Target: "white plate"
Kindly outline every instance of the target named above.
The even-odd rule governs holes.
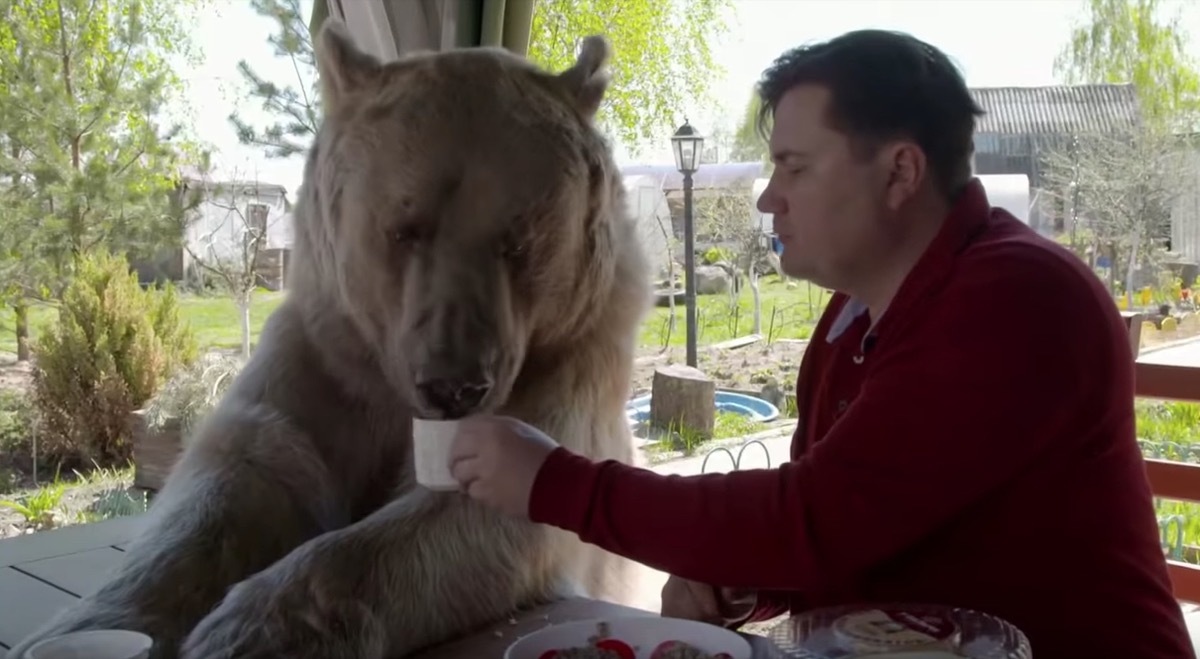
[[[693,621],[652,616],[629,616],[586,620],[554,625],[520,638],[506,649],[504,659],[539,659],[540,655],[548,650],[587,646],[589,637],[596,635],[598,623],[608,622],[610,637],[621,640],[635,648],[637,659],[647,659],[656,646],[665,641],[672,640],[685,642],[711,654],[725,652],[733,659],[751,659],[751,649],[749,643],[737,633],[709,624]]]

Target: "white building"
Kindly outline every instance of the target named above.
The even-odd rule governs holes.
[[[260,249],[291,249],[293,237],[293,224],[286,189],[279,184],[245,181],[230,181],[210,182],[188,181],[189,187],[198,186],[202,200],[187,223],[184,239],[187,248],[184,255],[185,272],[194,258],[210,261],[240,260],[246,252],[246,247],[258,234],[266,234],[259,245]]]
[[[248,250],[253,248],[256,234],[265,236],[257,245],[256,266],[260,268],[267,262],[285,263],[293,241],[293,220],[286,188],[279,184],[241,180],[215,181],[189,177],[182,180],[184,199],[199,194],[199,203],[189,214],[185,224],[181,247],[162,251],[154,259],[136,262],[132,265],[143,282],[162,280],[178,281],[201,277],[204,269],[197,261],[213,266],[220,264],[225,267],[247,261]]]

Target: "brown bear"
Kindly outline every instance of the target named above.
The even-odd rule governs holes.
[[[625,414],[639,324],[649,306],[649,269],[626,208],[622,178],[593,120],[606,90],[607,43],[601,36],[584,39],[573,67],[553,75],[500,48],[416,54],[384,64],[358,50],[340,24],[328,23],[318,37],[324,121],[309,152],[296,213],[294,260],[287,299],[266,323],[257,350],[218,406],[198,428],[150,510],[145,529],[109,582],[21,644],[74,629],[109,628],[140,630],[155,638],[155,658],[381,659],[402,656],[504,617],[516,609],[574,593],[621,600],[628,563],[558,530],[489,512],[458,493],[430,491],[415,485],[411,457],[411,418],[455,418],[482,411],[512,415],[540,427],[575,451],[596,458],[633,462],[633,443]]]

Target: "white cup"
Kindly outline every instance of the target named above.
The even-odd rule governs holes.
[[[452,491],[460,489],[459,484],[451,475],[449,468],[450,448],[458,427],[458,421],[454,420],[447,421],[435,420],[413,419],[413,448],[414,466],[417,482],[428,489],[436,491]]]
[[[121,630],[94,630],[70,633],[42,640],[29,648],[22,659],[145,659],[149,657],[153,641],[149,636],[137,632]]]

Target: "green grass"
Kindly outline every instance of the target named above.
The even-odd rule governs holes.
[[[795,283],[790,287],[773,275],[760,279],[762,318],[761,332],[771,340],[808,338],[819,315],[829,298],[829,294],[818,287],[802,282]],[[237,310],[232,300],[224,296],[203,296],[180,294],[180,303],[184,319],[193,329],[202,348],[232,349],[240,346],[240,332]],[[697,296],[698,343],[702,345],[719,342],[751,333],[753,326],[753,298],[748,286],[743,287],[735,307],[726,294]],[[686,314],[684,305],[678,304],[675,313],[675,328],[667,341],[669,308],[654,308],[642,326],[640,341],[641,347],[656,348],[685,345]],[[265,320],[283,300],[284,293],[262,291],[254,295],[251,312],[252,341],[255,342]],[[0,352],[16,353],[15,324],[11,308],[0,309]],[[55,309],[49,304],[39,304],[30,311],[31,337],[36,336],[42,325],[54,321]]]
[[[717,411],[714,418],[714,426],[711,440],[703,437],[691,429],[680,427],[671,427],[659,439],[648,446],[647,450],[653,455],[660,455],[672,452],[678,452],[685,456],[690,456],[709,441],[717,441],[747,436],[763,430],[766,425],[749,417],[732,412]]]
[[[74,476],[63,476],[56,471],[53,481],[0,497],[0,508],[11,511],[20,517],[24,526],[36,530],[44,530],[65,525],[96,522],[114,518],[145,513],[149,505],[144,492],[131,491],[135,469],[131,463],[122,468],[104,468],[97,465],[85,473],[74,470]]]
[[[1192,403],[1172,402],[1160,402],[1141,400],[1136,403],[1137,417],[1137,427],[1139,437],[1155,444],[1163,444],[1163,449],[1172,453],[1177,450],[1173,445],[1186,446],[1196,443],[1200,438],[1200,405]],[[1181,455],[1163,455],[1172,459],[1184,459]]]
[[[1200,404],[1193,403],[1138,400],[1136,404],[1138,437],[1142,440],[1143,452],[1147,457],[1194,463],[1200,462]],[[1172,558],[1196,563],[1200,553],[1196,548],[1200,546],[1200,505],[1156,498],[1155,505],[1164,543],[1168,548]]]
[[[180,294],[180,304],[183,317],[195,333],[200,346],[204,348],[237,349],[241,343],[240,325],[237,309],[231,298],[224,296],[204,296]],[[251,321],[252,341],[256,342],[265,320],[283,300],[284,293],[261,291],[254,295],[250,317]],[[16,353],[15,321],[11,308],[0,309],[0,352]],[[33,339],[44,324],[51,323],[55,320],[55,307],[41,303],[30,310],[30,334]]]
[[[241,344],[241,333],[238,311],[232,299],[225,297],[209,297],[187,296],[181,299],[181,311],[196,334],[197,340],[202,347],[221,348],[238,348]],[[265,321],[284,299],[284,293],[263,291],[255,294],[252,300],[250,315],[252,343],[256,343],[259,334]]]
[[[820,314],[831,295],[819,287],[803,282],[794,282],[791,287],[774,275],[761,277],[759,282],[762,318],[761,332],[768,340],[809,338]],[[731,304],[729,295],[724,294],[697,296],[697,343],[702,345],[715,343],[750,334],[753,329],[753,296],[747,283],[741,290],[736,306]],[[656,307],[648,316],[642,327],[640,343],[643,347],[661,348],[686,345],[686,312],[683,304],[677,304],[675,312],[675,328],[669,332],[670,309]]]

